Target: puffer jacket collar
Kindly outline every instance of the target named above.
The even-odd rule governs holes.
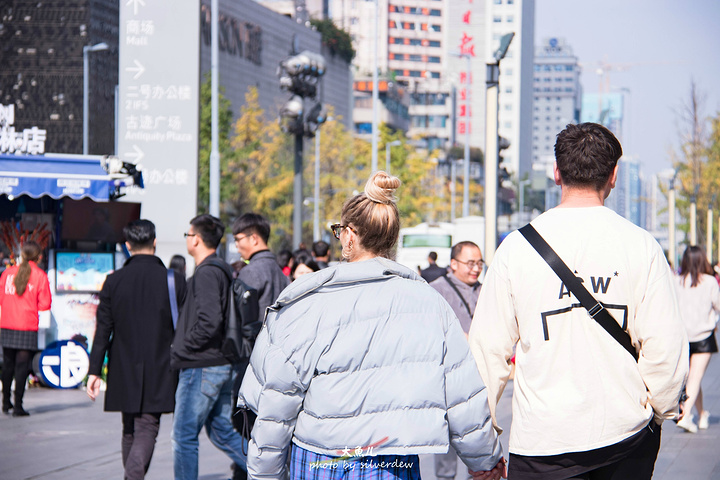
[[[391,276],[397,276],[413,280],[424,282],[421,276],[406,267],[388,259],[380,257],[358,262],[342,263],[311,274],[303,275],[284,290],[270,309],[278,310],[323,287],[339,285],[348,285],[383,280]]]

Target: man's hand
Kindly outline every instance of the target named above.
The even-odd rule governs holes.
[[[95,375],[89,375],[87,385],[86,391],[91,400],[95,401],[95,400],[99,393],[100,387],[102,382],[101,378]]]
[[[493,469],[489,471],[477,471],[468,470],[472,476],[474,480],[498,480],[501,478],[507,478],[507,472],[506,463],[505,459],[502,457]]]

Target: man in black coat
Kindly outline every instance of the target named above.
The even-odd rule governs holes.
[[[421,270],[420,274],[426,281],[426,282],[430,283],[444,275],[447,274],[447,269],[441,267],[436,264],[437,258],[438,257],[437,252],[431,251],[428,256],[428,260],[429,266],[425,269]]]
[[[147,220],[135,220],[122,230],[131,255],[122,268],[108,276],[102,288],[97,313],[97,324],[90,359],[87,393],[93,401],[97,397],[101,383],[101,371],[105,356],[109,349],[105,411],[121,411],[123,424],[122,455],[126,479],[143,479],[151,460],[158,431],[160,414],[173,412],[177,375],[170,367],[170,349],[174,333],[170,295],[175,295],[177,306],[182,305],[186,292],[185,278],[173,271],[175,291],[169,292],[168,272],[160,259],[154,255],[156,243],[155,225]]]

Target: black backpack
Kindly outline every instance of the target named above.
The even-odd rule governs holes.
[[[208,265],[216,266],[224,272],[230,283],[225,319],[225,336],[220,350],[227,360],[234,364],[247,360],[250,356],[256,338],[262,326],[262,322],[258,319],[259,313],[258,292],[240,280],[232,278],[232,273],[228,264],[218,259],[214,258],[209,260]]]

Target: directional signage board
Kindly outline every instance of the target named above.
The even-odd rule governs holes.
[[[141,203],[141,216],[156,223],[158,255],[167,260],[174,253],[186,253],[183,235],[190,219],[196,214],[199,116],[199,20],[200,0],[120,0],[118,154],[123,160],[141,164],[146,189],[134,189],[121,200]]]

